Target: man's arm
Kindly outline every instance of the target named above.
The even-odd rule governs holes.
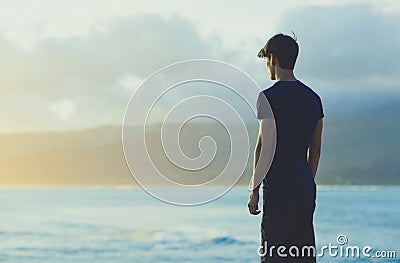
[[[250,195],[248,203],[248,208],[250,213],[254,215],[256,215],[260,213],[261,212],[258,208],[259,196],[259,191],[260,185],[255,186],[254,176],[256,168],[259,158],[261,150],[261,129],[259,129],[259,132],[255,149],[254,154],[253,175],[249,186],[250,188]]]
[[[257,141],[254,153],[254,157],[253,172],[253,176],[255,173],[256,167],[260,156],[261,148],[261,143],[262,145],[261,138],[261,132],[259,132]],[[254,181],[254,177],[253,177],[251,185],[251,188],[253,192],[259,192],[260,185],[254,187],[255,182]]]
[[[311,142],[308,149],[308,161],[307,159],[308,164],[311,169],[313,177],[315,178],[317,170],[320,157],[321,145],[321,141],[323,122],[321,117],[317,122],[313,136],[311,140]]]
[[[267,119],[261,119],[260,123],[259,134],[255,150],[254,157],[254,166],[252,180],[250,186],[251,191],[248,206],[250,213],[256,215],[262,212],[258,209],[259,193],[259,189],[263,179],[268,171],[270,164],[272,161],[272,156],[269,155],[274,152],[272,148],[275,148],[275,142],[276,134],[275,123],[274,119],[271,118]]]

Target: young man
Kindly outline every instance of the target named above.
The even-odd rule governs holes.
[[[277,34],[270,39],[257,55],[264,59],[270,79],[277,81],[274,85],[260,93],[257,104],[258,116],[260,123],[259,135],[255,151],[254,173],[253,178],[262,178],[263,188],[263,211],[261,225],[261,248],[259,252],[261,256],[261,262],[316,262],[315,255],[315,240],[313,224],[313,214],[315,209],[316,187],[314,179],[316,174],[320,155],[322,127],[323,110],[320,98],[312,89],[295,78],[293,71],[299,49],[298,45],[295,39],[287,35]],[[254,215],[259,214],[258,206],[260,185],[254,184],[248,203],[249,212]],[[271,136],[264,131],[271,131],[272,126],[276,126],[276,140],[275,151],[269,171],[266,161],[265,153],[270,152],[272,142]],[[267,99],[272,110],[273,116],[266,111],[265,99]]]

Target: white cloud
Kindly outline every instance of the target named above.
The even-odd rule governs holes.
[[[75,112],[76,107],[74,102],[67,100],[60,100],[62,101],[53,102],[49,104],[49,109],[55,114],[57,118],[64,122],[66,122],[70,119],[71,115]]]
[[[332,6],[326,0],[317,6],[310,1],[293,1],[271,17],[260,7],[269,4],[257,1],[250,8],[248,3],[235,6],[227,13],[225,5],[216,4],[211,12],[196,8],[196,4],[183,5],[181,9],[175,6],[158,6],[154,11],[160,14],[166,9],[163,16],[156,14],[145,14],[156,4],[145,3],[135,11],[128,8],[124,11],[121,2],[107,14],[108,5],[101,1],[97,10],[90,10],[91,5],[79,5],[76,22],[69,16],[69,9],[77,7],[77,3],[71,4],[61,1],[63,5],[50,4],[47,11],[38,7],[25,8],[19,13],[20,0],[6,3],[0,3],[0,69],[0,93],[2,104],[0,108],[0,131],[35,129],[61,129],[82,128],[105,124],[121,124],[124,110],[134,88],[147,76],[162,67],[181,60],[200,58],[217,59],[232,63],[250,74],[263,86],[269,85],[265,71],[264,63],[256,58],[257,52],[271,32],[296,32],[301,50],[296,72],[299,77],[317,84],[315,88],[323,93],[342,96],[349,93],[363,92],[370,94],[384,91],[393,94],[399,94],[398,88],[400,81],[400,65],[397,60],[400,56],[400,21],[395,10],[400,10],[394,2],[385,1],[379,9],[374,2],[350,4],[346,1]],[[12,41],[26,35],[37,43],[29,49],[21,49]],[[226,42],[232,42],[232,46],[243,46],[237,49],[226,49]],[[8,18],[1,15],[4,10],[10,11]],[[54,9],[60,12],[46,12]]]
[[[125,89],[131,92],[133,92],[140,84],[143,80],[143,79],[136,77],[130,74],[125,74],[119,79],[118,83]]]
[[[341,87],[339,83],[352,82],[352,89],[363,91],[363,87],[357,87],[360,82],[366,79],[377,80],[369,85],[380,85],[379,79],[391,79],[390,83],[385,81],[385,85],[393,84],[397,86],[400,84],[400,65],[398,61],[400,54],[399,44],[400,38],[400,21],[397,16],[382,13],[371,4],[357,3],[353,4],[344,4],[332,6],[310,6],[291,11],[280,24],[282,28],[293,28],[297,35],[300,47],[300,54],[297,66],[299,74],[337,84],[337,91],[342,92],[350,86]],[[387,87],[393,91],[395,87]]]
[[[121,125],[123,113],[134,88],[147,76],[162,67],[177,61],[195,58],[206,58],[223,59],[225,52],[220,51],[218,46],[200,37],[195,27],[187,21],[177,17],[167,19],[156,15],[143,15],[124,19],[117,19],[112,21],[102,30],[93,29],[87,35],[63,38],[46,38],[37,43],[36,47],[30,51],[22,50],[0,35],[0,67],[2,71],[0,78],[0,94],[3,100],[9,99],[13,101],[13,108],[27,116],[17,129],[31,129],[36,125],[45,129],[74,128],[108,124]],[[3,117],[0,124],[4,130],[9,130],[10,125],[15,127],[12,115],[7,108],[0,109],[0,113]],[[50,106],[35,108],[37,114],[31,115],[32,109],[37,103],[25,103],[28,97]],[[49,122],[45,126],[39,119],[45,119]]]

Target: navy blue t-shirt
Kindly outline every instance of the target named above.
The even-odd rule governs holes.
[[[272,198],[276,197],[280,199],[296,199],[308,196],[315,193],[315,182],[310,168],[307,162],[307,151],[316,126],[317,120],[324,117],[323,109],[320,97],[310,88],[298,80],[294,81],[279,81],[269,88],[260,93],[257,102],[257,118],[259,119],[275,117],[277,134],[277,138],[275,154],[270,168],[266,176],[263,181],[263,187],[264,197]],[[270,115],[268,108],[261,96],[264,95],[268,101],[272,110],[273,116]]]

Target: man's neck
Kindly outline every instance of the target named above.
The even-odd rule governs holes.
[[[277,69],[276,72],[276,81],[293,81],[297,80],[294,75],[293,70],[281,69]]]

